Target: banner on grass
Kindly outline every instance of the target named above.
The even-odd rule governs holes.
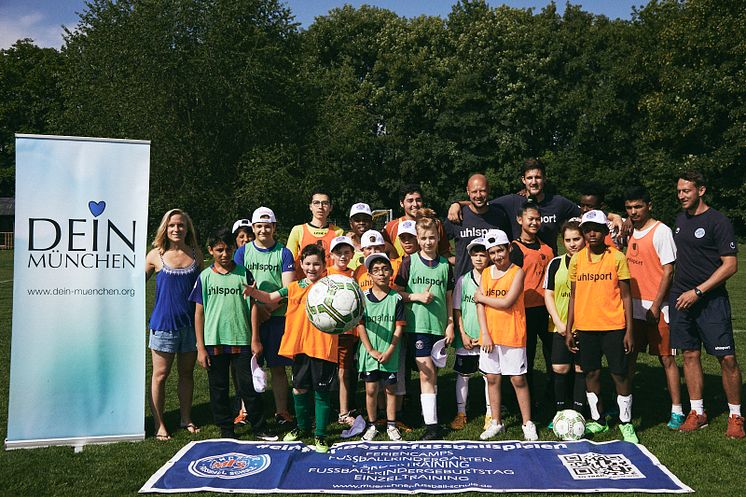
[[[141,489],[141,493],[159,492],[164,493],[207,491],[237,493],[338,493],[343,494],[493,492],[651,492],[680,493],[692,491],[642,446],[620,441],[597,443],[589,441],[567,442],[471,442],[467,441],[409,442],[350,442],[334,445],[327,454],[320,454],[301,443],[276,443],[215,440],[190,443],[165,464]]]
[[[146,243],[150,142],[16,134],[16,189],[13,309],[7,449],[62,444],[69,445],[144,438],[144,415],[145,351],[143,327],[145,321],[144,262]]]

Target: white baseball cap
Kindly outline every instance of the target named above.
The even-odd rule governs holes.
[[[385,241],[381,233],[375,230],[367,230],[361,237],[361,248],[366,248],[379,245],[385,245]]]
[[[257,393],[261,393],[265,391],[267,384],[266,375],[263,369],[259,366],[257,357],[256,355],[252,355],[251,363],[250,367],[251,367],[252,378],[254,389]]]
[[[331,241],[330,246],[330,252],[333,252],[337,246],[345,244],[349,245],[353,251],[355,250],[353,242],[349,237],[345,236],[337,236]]]
[[[369,270],[370,265],[374,260],[379,259],[384,259],[390,262],[390,259],[386,253],[380,252],[382,253],[373,253],[368,255],[364,260],[364,265],[367,271],[368,270]]]
[[[364,214],[372,217],[372,213],[371,209],[369,205],[365,203],[356,203],[351,207],[349,215],[350,218],[358,214]]]
[[[475,238],[471,241],[468,243],[466,250],[468,254],[474,246],[479,246],[485,247],[485,241],[484,237],[480,236]]]
[[[500,245],[505,245],[510,243],[509,239],[507,235],[504,231],[497,229],[492,229],[487,231],[483,236],[484,245],[486,249]]]
[[[232,229],[232,233],[236,233],[236,231],[240,228],[245,227],[251,229],[252,225],[252,223],[248,220],[250,219],[240,219],[234,223]]]
[[[447,353],[445,339],[440,339],[434,343],[431,352],[431,357],[434,364],[437,368],[441,368],[445,367],[447,358]]]
[[[417,237],[416,228],[416,222],[411,220],[406,220],[399,223],[398,236],[405,233],[410,234]]]
[[[580,224],[581,226],[587,223],[593,223],[605,226],[609,225],[608,224],[608,220],[605,214],[600,210],[592,210],[587,212],[582,216]]]
[[[252,223],[261,223],[265,222],[276,223],[275,213],[269,208],[263,206],[258,208],[253,212],[252,217]]]

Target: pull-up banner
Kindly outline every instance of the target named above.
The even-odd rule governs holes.
[[[567,442],[484,442],[462,441],[410,442],[349,442],[334,445],[327,454],[321,454],[301,443],[276,443],[213,440],[190,443],[165,464],[141,489],[141,493],[157,492],[168,493],[205,491],[239,493],[328,493],[347,494],[418,493],[449,494],[462,492],[626,492],[674,493],[693,492],[685,485],[642,446],[620,441],[597,443],[589,441]]]
[[[13,309],[7,449],[53,445],[77,445],[144,438],[145,346],[143,328],[145,321],[144,266],[146,243],[150,142],[16,134],[16,186]]]

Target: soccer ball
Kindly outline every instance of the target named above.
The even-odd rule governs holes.
[[[570,409],[567,409],[557,412],[553,420],[553,432],[558,438],[564,441],[579,440],[584,436],[585,430],[585,420],[583,415],[574,410]]]
[[[316,328],[323,332],[331,334],[339,334],[349,330],[358,324],[363,315],[364,307],[364,296],[358,284],[352,279],[343,275],[336,274],[323,277],[312,286],[307,297],[306,308],[307,317]]]

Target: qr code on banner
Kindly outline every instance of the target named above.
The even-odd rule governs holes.
[[[645,477],[631,461],[621,454],[602,454],[590,452],[591,453],[558,455],[563,464],[570,473],[573,479],[577,480],[598,479],[637,479]]]

